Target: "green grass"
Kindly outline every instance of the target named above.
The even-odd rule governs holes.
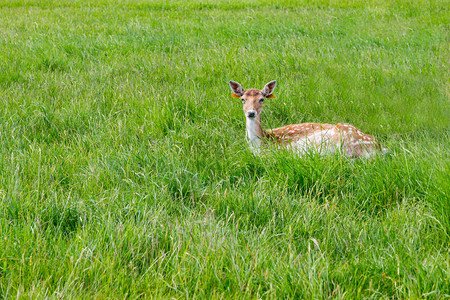
[[[28,1],[0,1],[0,298],[136,298],[140,297],[171,298],[450,298],[450,144],[449,1],[234,1],[89,1]],[[377,137],[391,153],[368,160],[350,160],[339,156],[298,158],[292,153],[268,151],[260,156],[253,156],[245,143],[244,118],[240,102],[232,97],[227,81],[236,80],[246,87],[261,87],[273,78],[278,81],[274,99],[265,104],[263,120],[266,129],[299,122],[350,123]]]

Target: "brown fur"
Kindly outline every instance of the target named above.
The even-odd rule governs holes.
[[[326,141],[326,146],[340,145],[341,150],[347,155],[353,157],[357,157],[369,154],[382,149],[381,144],[372,136],[364,133],[354,126],[350,124],[341,123],[335,124],[305,123],[288,125],[283,127],[267,130],[263,130],[261,126],[261,115],[263,108],[263,103],[261,99],[272,97],[272,92],[276,82],[271,89],[269,94],[265,95],[263,90],[253,89],[242,90],[243,92],[241,98],[243,101],[243,108],[244,112],[252,111],[256,111],[256,122],[257,126],[256,131],[263,143],[269,141],[282,145],[288,145],[299,140],[306,139],[313,137],[316,133],[321,134],[327,134],[328,139]],[[237,84],[236,87],[242,88],[238,83],[229,83],[235,91],[233,84]]]

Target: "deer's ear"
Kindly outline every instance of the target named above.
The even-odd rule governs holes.
[[[267,98],[272,98],[269,96],[271,96],[273,92],[276,85],[276,81],[275,80],[266,84],[263,90],[262,89],[263,96]]]
[[[274,98],[276,97],[272,94],[266,97],[267,98]]]
[[[241,85],[239,83],[232,81],[229,82],[229,83],[232,90],[233,91],[233,97],[235,97],[234,95],[236,95],[236,97],[239,97],[243,96],[244,92],[245,92]]]

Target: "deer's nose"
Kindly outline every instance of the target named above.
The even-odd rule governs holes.
[[[248,110],[246,114],[248,118],[252,118],[256,117],[256,111],[254,110]]]

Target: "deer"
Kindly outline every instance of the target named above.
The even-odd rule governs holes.
[[[248,143],[251,150],[254,154],[260,153],[262,146],[272,143],[279,148],[286,148],[302,155],[309,153],[316,153],[320,155],[331,154],[339,152],[350,158],[369,158],[379,152],[387,153],[387,149],[382,146],[372,135],[366,134],[353,125],[346,123],[329,124],[323,123],[305,123],[289,125],[273,129],[265,130],[261,127],[261,116],[265,99],[270,98],[275,98],[273,92],[276,86],[276,81],[274,80],[266,84],[262,90],[253,88],[245,89],[238,83],[234,81],[229,82],[232,92],[232,97],[240,98],[243,105],[243,109],[246,119],[246,134]]]

